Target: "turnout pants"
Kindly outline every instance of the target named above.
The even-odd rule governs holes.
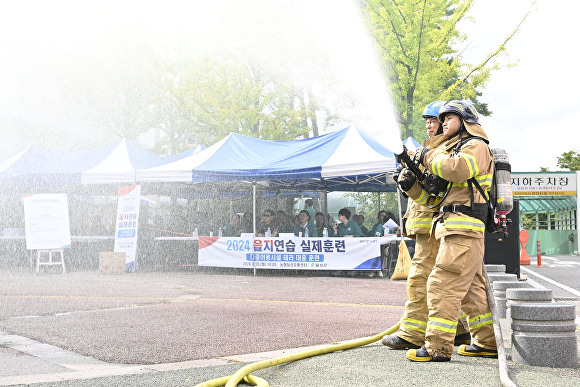
[[[467,237],[463,235],[454,234],[441,237],[441,244],[434,267],[427,281],[427,300],[429,313],[426,334],[426,348],[432,356],[438,356],[451,357],[453,350],[453,343],[457,328],[457,320],[462,309],[468,316],[468,323],[473,343],[487,349],[495,349],[496,345],[490,309],[487,300],[485,286],[485,281],[482,275],[482,269],[484,250],[484,239]]]
[[[429,234],[417,234],[416,239],[415,252],[407,281],[407,293],[408,299],[405,305],[405,310],[401,321],[401,325],[397,335],[401,338],[419,346],[424,345],[428,319],[427,296],[427,280],[434,266],[440,245],[440,241]],[[460,334],[469,332],[466,319],[462,317],[457,325],[457,334]]]

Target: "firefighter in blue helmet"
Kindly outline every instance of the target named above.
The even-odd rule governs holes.
[[[386,346],[395,349],[401,349],[420,348],[424,343],[428,318],[427,299],[427,279],[434,266],[440,243],[430,232],[433,225],[433,218],[438,212],[440,208],[429,208],[425,205],[409,200],[407,209],[402,223],[403,235],[416,240],[415,253],[413,257],[407,283],[407,291],[408,299],[405,305],[405,311],[402,318],[399,331],[382,339],[382,343]],[[434,148],[444,140],[442,124],[438,120],[439,111],[446,101],[435,101],[426,106],[422,115],[426,122],[426,129],[429,139],[423,142],[424,146]],[[463,315],[459,322],[454,345],[470,344],[470,335],[465,318]]]
[[[482,273],[484,246],[484,234],[487,217],[486,195],[491,186],[494,162],[493,155],[488,147],[489,139],[479,123],[477,111],[469,101],[454,100],[446,103],[440,109],[438,118],[443,125],[443,141],[438,144],[428,144],[417,151],[419,163],[431,174],[450,183],[447,191],[439,204],[440,208],[433,221],[433,236],[441,242],[434,265],[427,281],[427,296],[428,320],[425,329],[425,345],[418,349],[408,349],[407,358],[413,361],[449,361],[453,352],[453,343],[459,328],[457,321],[462,311],[466,313],[473,343],[460,345],[457,352],[465,356],[498,357],[492,319],[485,289],[486,285]],[[425,203],[430,196],[420,184],[403,171],[407,195],[419,204]],[[474,181],[481,187],[481,191],[473,189]]]

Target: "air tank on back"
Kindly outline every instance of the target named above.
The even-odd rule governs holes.
[[[505,216],[513,210],[513,196],[511,182],[511,167],[509,163],[509,158],[507,152],[503,149],[497,148],[491,150],[494,157],[495,169],[495,178],[496,192],[495,192],[497,200],[495,209],[498,220],[500,229],[503,230],[504,236],[506,239],[508,236],[508,230],[507,225],[512,221]]]
[[[496,211],[498,215],[505,215],[511,212],[513,208],[513,197],[511,181],[511,166],[509,163],[509,157],[506,151],[500,148],[496,148],[491,150],[494,157],[496,172],[497,198]]]

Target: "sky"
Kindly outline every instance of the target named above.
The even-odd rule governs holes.
[[[557,157],[569,150],[580,150],[580,135],[577,128],[580,117],[578,91],[580,87],[580,77],[576,68],[579,56],[574,47],[580,35],[580,24],[577,19],[580,14],[580,3],[566,0],[539,0],[517,34],[507,47],[510,62],[518,63],[514,67],[494,73],[485,88],[481,100],[489,103],[489,108],[494,114],[490,117],[482,117],[480,121],[490,138],[492,147],[505,148],[508,152],[513,172],[534,172],[545,166],[551,171],[562,170],[557,167]],[[472,56],[474,63],[484,53],[489,52],[500,43],[515,27],[528,10],[531,1],[523,0],[477,0],[470,13],[475,19],[475,24],[466,23],[463,27],[468,34],[470,43],[465,56]]]
[[[0,146],[2,156],[16,153],[22,146],[46,135],[44,128],[57,129],[61,135],[56,142],[77,136],[83,144],[104,145],[99,137],[99,127],[123,104],[106,94],[124,83],[127,69],[132,68],[131,55],[139,53],[139,41],[145,38],[170,39],[184,32],[197,38],[196,48],[204,41],[205,50],[225,46],[256,58],[264,65],[300,80],[316,84],[320,93],[337,103],[343,95],[358,94],[366,108],[350,112],[352,120],[368,128],[376,128],[376,136],[398,136],[395,132],[383,129],[395,127],[393,112],[376,107],[385,105],[386,91],[379,86],[381,77],[369,45],[359,25],[341,17],[337,1],[294,1],[304,7],[290,12],[299,23],[291,27],[284,25],[279,12],[281,2],[259,0],[230,2],[226,18],[224,8],[214,1],[187,2],[191,7],[180,12],[181,1],[112,1],[86,2],[55,0],[51,2],[25,0],[10,3],[0,15],[0,87],[5,92],[0,94],[0,135],[6,139]],[[580,150],[580,141],[574,125],[580,120],[577,92],[580,88],[580,78],[576,73],[576,41],[580,35],[579,23],[580,3],[567,0],[538,0],[527,20],[507,47],[508,55],[501,58],[502,63],[517,63],[515,67],[494,71],[479,100],[488,103],[493,115],[480,120],[491,140],[491,146],[507,149],[513,171],[538,171],[542,166],[557,171],[557,157],[568,150]],[[470,37],[461,47],[466,62],[478,63],[510,34],[529,9],[532,0],[475,0],[469,16],[459,27]],[[305,47],[291,42],[300,42],[300,29],[313,27],[313,32],[324,44],[313,44],[307,49],[320,52],[313,63],[296,59]],[[12,132],[5,130],[7,126],[17,131],[26,127],[36,128],[23,141],[11,143]],[[335,11],[326,26],[317,15],[331,11]],[[324,72],[308,72],[320,64],[321,59],[326,61]],[[194,12],[192,6],[206,5],[204,12]],[[290,43],[283,47],[273,43],[278,38]],[[147,24],[148,36],[137,30]],[[248,4],[260,4],[248,14]],[[252,17],[261,20],[260,24],[248,22]],[[330,89],[340,84],[342,88]]]

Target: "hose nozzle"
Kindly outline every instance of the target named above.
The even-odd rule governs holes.
[[[419,181],[423,181],[424,177],[423,173],[418,166],[409,156],[407,148],[403,144],[403,151],[399,154],[395,154],[396,161],[404,165],[408,169],[416,176]]]

